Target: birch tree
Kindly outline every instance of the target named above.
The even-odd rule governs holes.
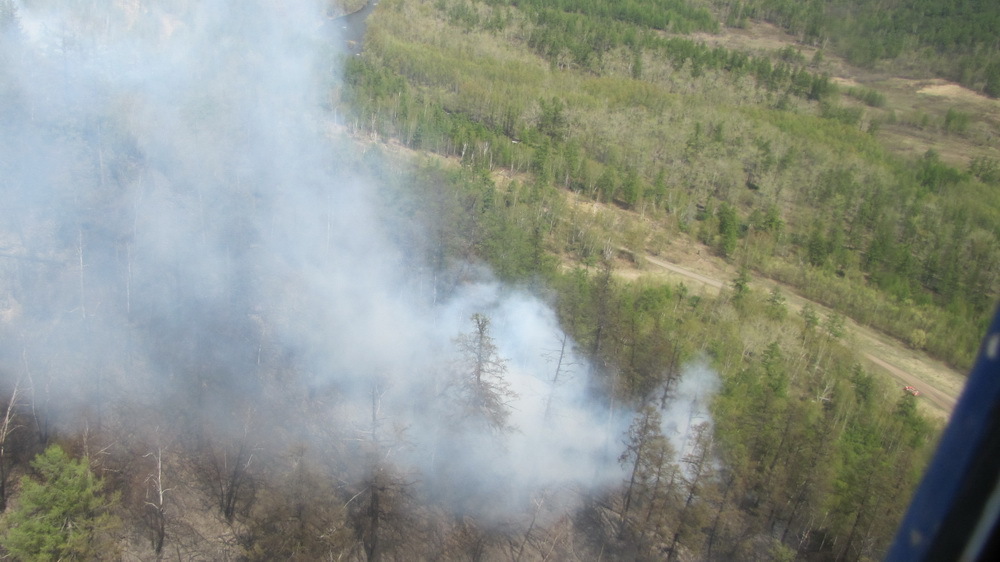
[[[163,472],[163,447],[157,447],[156,451],[148,453],[143,457],[152,459],[155,467],[146,479],[146,495],[144,501],[144,515],[145,521],[151,533],[151,544],[158,557],[161,555],[166,536],[166,495],[173,489],[166,487]]]
[[[21,394],[20,387],[21,380],[18,378],[5,407],[2,421],[0,421],[0,512],[5,511],[7,506],[8,492],[7,483],[9,475],[8,470],[9,459],[8,458],[8,437],[21,426],[17,423],[16,414],[16,409],[18,408]]]

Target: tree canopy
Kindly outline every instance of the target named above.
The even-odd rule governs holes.
[[[114,547],[108,536],[120,523],[110,510],[117,500],[116,496],[106,496],[103,492],[103,482],[91,472],[87,459],[77,460],[69,457],[59,445],[51,445],[31,463],[39,479],[26,476],[21,480],[21,491],[17,503],[4,522],[0,544],[18,560],[84,560],[107,556]]]

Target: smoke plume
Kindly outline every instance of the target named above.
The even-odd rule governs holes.
[[[306,441],[318,449],[327,446],[317,435],[378,442],[394,465],[459,509],[500,517],[547,490],[583,490],[620,483],[623,474],[617,460],[628,415],[596,402],[587,392],[590,367],[563,334],[551,309],[536,296],[498,284],[481,268],[443,296],[435,294],[432,269],[415,250],[424,238],[389,209],[406,182],[385,182],[380,161],[339,134],[326,104],[337,75],[337,39],[319,1],[254,0],[73,2],[36,0],[17,3],[18,20],[3,22],[0,56],[0,320],[0,366],[9,385],[17,377],[32,388],[33,403],[57,428],[75,430],[156,409],[239,435],[252,422],[260,439]],[[472,314],[490,318],[490,334],[505,365],[507,429],[491,432],[463,419],[444,397],[461,358],[455,339],[473,330]],[[684,404],[671,419],[681,434],[692,415]]]

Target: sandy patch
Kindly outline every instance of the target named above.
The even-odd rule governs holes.
[[[711,34],[703,32],[697,32],[690,35],[691,39],[711,45],[720,45],[725,47],[758,52],[779,50],[790,45],[800,50],[804,56],[811,57],[816,49],[811,47],[798,44],[797,38],[787,33],[780,28],[772,24],[764,22],[749,22],[745,28],[724,28],[720,34]]]
[[[927,84],[916,91],[920,94],[943,97],[955,100],[959,100],[996,106],[1000,105],[1000,101],[995,100],[954,83],[947,82],[943,80],[932,80]]]
[[[849,88],[859,87],[864,86],[855,80],[850,78],[840,77],[831,77],[830,81],[840,87],[844,87]]]

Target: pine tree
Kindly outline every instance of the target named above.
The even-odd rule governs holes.
[[[102,493],[103,481],[93,475],[86,459],[78,460],[72,459],[57,445],[52,445],[34,459],[32,466],[40,477],[40,482],[27,476],[21,479],[21,493],[16,505],[4,523],[0,543],[14,558],[24,560],[77,560],[105,558],[113,548],[109,534],[120,525],[120,520],[110,512],[117,501],[117,495],[106,496]]]

